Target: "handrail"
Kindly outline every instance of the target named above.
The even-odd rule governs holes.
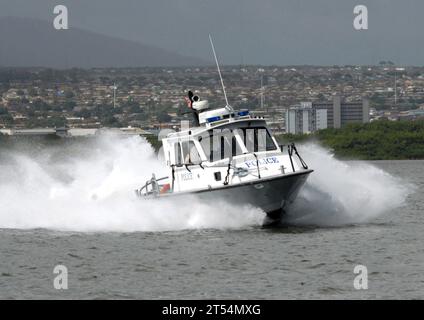
[[[293,144],[293,142],[287,146],[289,156],[291,164],[294,173],[295,171],[295,170],[292,158],[293,152],[295,153],[301,163],[301,164],[304,169],[308,169],[308,167],[307,165],[298,152],[294,142]]]
[[[140,194],[145,188],[147,191],[147,187],[152,184],[153,181],[150,179],[151,180],[147,180],[144,186],[139,189]],[[155,179],[155,182],[161,181],[169,178],[169,176],[165,176],[167,177],[158,178],[160,179]]]
[[[293,149],[295,153],[298,157],[301,163],[303,168],[306,169],[308,169],[308,166],[307,165],[298,152],[296,147],[294,143],[292,143],[292,149]]]
[[[224,183],[222,184],[227,185],[228,185],[229,181],[230,172],[232,161],[232,156],[231,159],[229,161],[227,171],[226,178],[225,176]]]
[[[259,164],[259,161],[257,156],[256,153],[253,153],[254,156],[256,160],[257,171],[258,173],[258,178],[261,179]]]
[[[293,150],[291,145],[288,145],[287,148],[289,157],[291,164],[291,166],[294,173],[295,171],[295,169],[292,157]]]
[[[175,178],[175,165],[171,165],[172,170],[171,174],[172,172],[172,190],[174,190]]]

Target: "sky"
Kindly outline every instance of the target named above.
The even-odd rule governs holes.
[[[50,21],[54,19],[53,9],[55,5],[66,5],[69,12],[69,28],[79,28],[155,46],[185,55],[198,57],[211,62],[213,58],[208,38],[209,32],[213,36],[216,49],[222,64],[300,65],[304,64],[321,65],[376,64],[383,60],[390,60],[399,65],[424,65],[424,20],[422,16],[424,9],[424,0],[206,0],[26,0],[0,0],[0,16],[30,17]],[[366,5],[368,9],[368,30],[355,30],[353,26],[354,15],[353,10],[356,5]]]

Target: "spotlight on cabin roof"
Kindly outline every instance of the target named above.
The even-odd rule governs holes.
[[[207,100],[196,100],[198,101],[193,101],[192,106],[192,108],[198,111],[202,111],[207,109],[209,108],[209,104]]]

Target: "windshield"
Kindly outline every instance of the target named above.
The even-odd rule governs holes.
[[[234,155],[242,154],[241,147],[237,146],[237,142],[235,141],[235,137],[231,131],[227,130],[215,130],[208,132],[206,136],[199,137],[199,141],[206,156],[210,162],[212,162],[224,159]]]
[[[277,148],[268,130],[264,127],[250,127],[248,128],[241,128],[242,136],[244,144],[249,152],[253,152],[270,151],[276,150]]]
[[[201,163],[201,158],[193,141],[183,141],[182,144],[183,154],[184,160],[184,164],[197,164]]]
[[[277,148],[268,130],[264,127],[249,127],[247,128],[240,128],[232,130],[228,129],[215,129],[207,132],[198,138],[204,152],[209,161],[212,162],[240,155],[244,153],[250,153],[264,151],[272,151],[277,149]],[[243,152],[243,150],[247,150],[247,152]]]

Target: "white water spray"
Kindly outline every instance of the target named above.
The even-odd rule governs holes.
[[[339,161],[327,150],[315,144],[307,144],[300,148],[303,157],[311,168],[315,169],[289,211],[287,219],[288,223],[327,226],[333,226],[368,222],[403,205],[409,193],[413,191],[413,186],[407,185],[406,183],[369,163],[361,161]]]
[[[261,225],[264,215],[261,210],[247,206],[241,207],[222,202],[202,203],[193,196],[176,200],[143,200],[136,198],[133,191],[151,177],[151,173],[156,172],[158,177],[166,174],[164,165],[157,158],[152,147],[142,137],[126,137],[104,136],[89,143],[82,141],[73,146],[46,147],[41,154],[35,155],[34,150],[0,150],[0,228],[32,229],[37,228],[86,232],[97,231],[157,231],[208,228],[242,228]],[[313,145],[302,147],[301,153],[311,167],[315,169],[291,210],[289,220],[294,223],[330,225],[366,221],[401,205],[406,196],[406,192],[396,179],[378,168],[365,164],[356,165],[335,160],[326,150]]]
[[[141,137],[119,138],[115,136],[105,136],[96,140],[81,150],[77,148],[47,148],[38,156],[29,156],[30,150],[26,152],[2,154],[3,163],[0,163],[0,228],[12,228],[23,229],[44,228],[56,230],[81,231],[155,231],[209,228],[240,228],[260,224],[265,214],[258,209],[249,207],[235,208],[225,203],[215,202],[211,204],[203,203],[192,197],[175,200],[143,200],[136,197],[134,191],[142,185],[155,172],[158,177],[167,174],[162,162],[158,160],[152,147]],[[52,158],[63,158],[59,161]]]

